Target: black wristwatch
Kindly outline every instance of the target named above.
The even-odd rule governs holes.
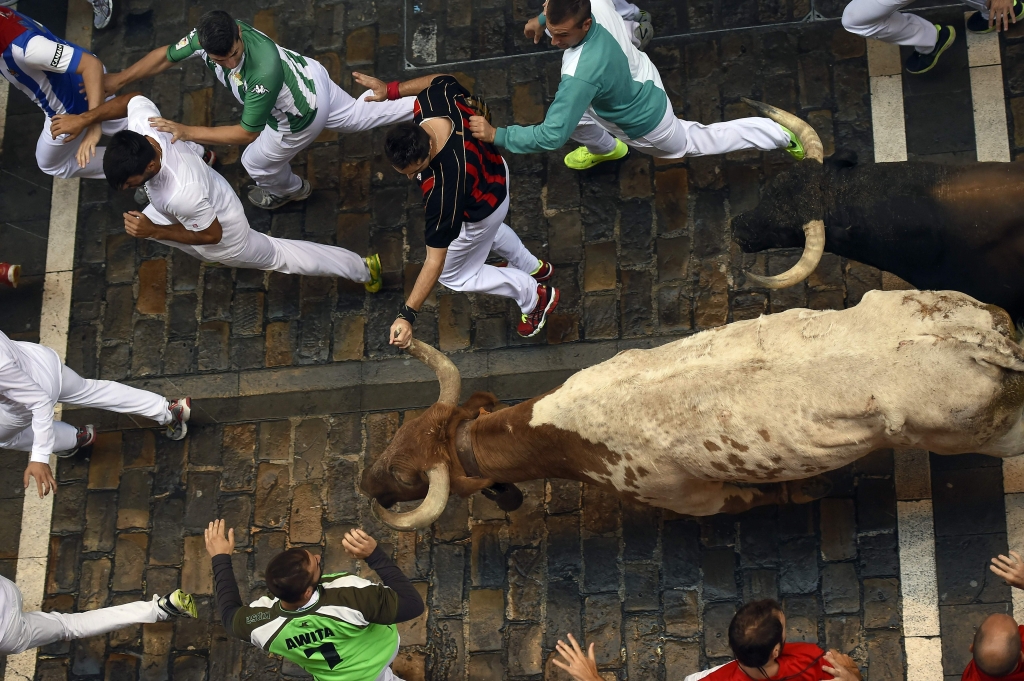
[[[415,323],[418,313],[406,304],[403,304],[398,313],[396,318],[408,321],[411,325]]]

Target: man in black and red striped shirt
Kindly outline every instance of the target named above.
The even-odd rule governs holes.
[[[509,210],[508,169],[496,146],[474,139],[468,132],[469,117],[478,114],[467,102],[468,93],[452,75],[436,76],[418,95],[414,110],[414,122],[397,124],[386,136],[385,153],[395,169],[420,183],[424,195],[426,260],[412,291],[392,327],[390,343],[406,348],[412,339],[412,325],[419,309],[438,281],[456,291],[486,293],[515,299],[523,312],[517,331],[526,338],[537,334],[558,302],[558,290],[543,283],[552,277],[553,266],[531,254],[504,220]],[[388,98],[406,94],[413,82],[385,84]],[[484,264],[491,250],[508,261],[507,268]]]

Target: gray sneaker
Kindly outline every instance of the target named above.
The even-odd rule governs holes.
[[[59,458],[68,458],[72,457],[82,449],[90,446],[96,441],[96,431],[94,426],[90,424],[80,427],[76,434],[76,444],[73,449],[54,453]]]
[[[93,7],[94,15],[94,29],[102,29],[107,27],[111,21],[113,10],[113,0],[88,0]]]
[[[634,31],[634,35],[640,43],[638,50],[644,51],[654,36],[654,31],[652,22],[652,18],[649,12],[641,10],[637,25]]]
[[[312,189],[310,183],[304,179],[301,188],[293,194],[288,196],[278,196],[270,193],[258,186],[251,186],[248,193],[248,199],[253,205],[266,210],[274,210],[292,201],[299,201],[306,200],[311,194]]]
[[[144,207],[150,203],[148,191],[144,184],[136,189],[134,196],[134,200],[137,205]]]

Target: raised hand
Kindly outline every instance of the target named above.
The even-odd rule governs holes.
[[[387,101],[387,86],[385,82],[375,77],[357,72],[353,72],[353,79],[360,85],[372,91],[374,95],[365,97],[363,101],[372,102],[380,102]]]
[[[1009,550],[1010,557],[1002,554],[991,559],[990,570],[995,574],[1003,579],[1011,586],[1020,589],[1024,589],[1024,559],[1017,551]]]
[[[362,530],[357,528],[347,532],[343,538],[342,543],[343,547],[348,555],[354,558],[364,560],[372,553],[377,546],[376,540]]]
[[[556,650],[566,662],[564,663],[557,659],[552,660],[553,664],[564,670],[572,676],[575,681],[602,681],[598,673],[593,642],[589,646],[586,656],[573,636],[570,632],[567,636],[572,647],[560,640],[556,643]]]
[[[225,554],[230,555],[233,551],[235,543],[234,532],[233,528],[229,528],[225,533],[226,522],[221,518],[209,523],[208,528],[204,531],[205,542],[208,553],[211,557]]]

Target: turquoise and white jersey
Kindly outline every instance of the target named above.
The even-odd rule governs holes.
[[[591,0],[593,23],[584,40],[578,45],[563,52],[560,86],[542,124],[533,126],[512,126],[497,129],[495,144],[516,153],[533,153],[557,149],[567,142],[584,114],[588,113],[615,134],[635,139],[652,132],[665,116],[668,106],[668,98],[658,71],[648,56],[633,46],[627,28],[610,0]]]

